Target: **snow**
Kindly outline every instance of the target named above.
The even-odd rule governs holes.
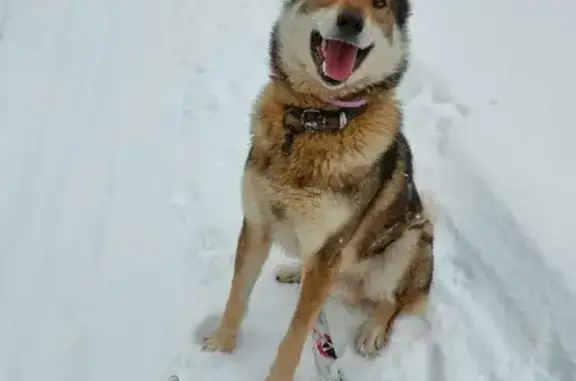
[[[197,336],[224,307],[240,220],[239,179],[247,148],[248,112],[254,96],[267,77],[266,56],[269,28],[279,8],[279,1],[220,1],[2,0],[0,8],[0,381],[163,380],[181,370],[181,380],[263,380],[294,307],[296,288],[274,284],[272,269],[285,259],[275,254],[256,287],[237,353],[230,355],[200,353]],[[425,319],[402,319],[395,328],[391,345],[377,361],[365,361],[347,351],[342,365],[363,380],[490,380],[576,380],[576,335],[571,331],[576,314],[572,222],[576,181],[570,176],[571,146],[576,134],[571,127],[571,73],[576,57],[562,40],[572,29],[572,6],[563,0],[552,0],[538,7],[517,0],[472,2],[446,0],[442,4],[417,0],[412,21],[413,64],[400,94],[406,106],[406,129],[416,154],[417,173],[423,187],[431,189],[442,204],[436,244],[437,272],[430,311]],[[345,348],[356,321],[333,302],[326,308],[338,342]],[[295,381],[313,379],[315,372],[308,345]]]

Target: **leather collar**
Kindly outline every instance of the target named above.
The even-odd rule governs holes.
[[[305,108],[289,106],[285,108],[283,121],[283,125],[285,130],[285,140],[281,150],[285,153],[290,153],[292,144],[296,135],[306,132],[319,133],[331,133],[343,130],[351,120],[363,111],[365,106],[350,108],[342,108],[335,110],[330,110],[315,108]]]

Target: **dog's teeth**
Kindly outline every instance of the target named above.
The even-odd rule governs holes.
[[[323,61],[322,64],[322,70],[323,74],[327,75],[327,67],[326,69],[327,64],[326,61]]]

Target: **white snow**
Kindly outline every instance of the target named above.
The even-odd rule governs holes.
[[[123,380],[160,381],[181,370],[181,381],[263,380],[295,304],[296,288],[274,284],[272,266],[285,260],[276,254],[256,287],[237,353],[231,356],[201,353],[196,336],[225,305],[240,218],[239,179],[247,149],[248,113],[254,96],[267,77],[268,32],[281,0],[198,1],[194,0],[1,0],[0,5],[0,381]],[[567,381],[576,379],[576,288],[573,223],[576,183],[570,163],[576,159],[572,145],[576,137],[571,116],[576,57],[566,36],[574,33],[573,4],[562,0],[528,3],[520,0],[442,1],[416,0],[412,22],[413,64],[400,93],[406,106],[406,129],[415,151],[418,177],[423,187],[433,190],[442,207],[437,235],[437,274],[428,318],[399,320],[389,347],[377,361],[364,361],[348,350],[342,363],[358,380],[471,381],[482,380]],[[354,322],[334,303],[327,310],[341,347],[347,346]],[[309,346],[302,359],[296,381],[314,379],[315,371]]]

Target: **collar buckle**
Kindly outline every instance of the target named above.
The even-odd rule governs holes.
[[[300,117],[300,123],[306,130],[319,131],[317,132],[326,130],[327,123],[327,119],[320,110],[310,108],[302,110]]]

